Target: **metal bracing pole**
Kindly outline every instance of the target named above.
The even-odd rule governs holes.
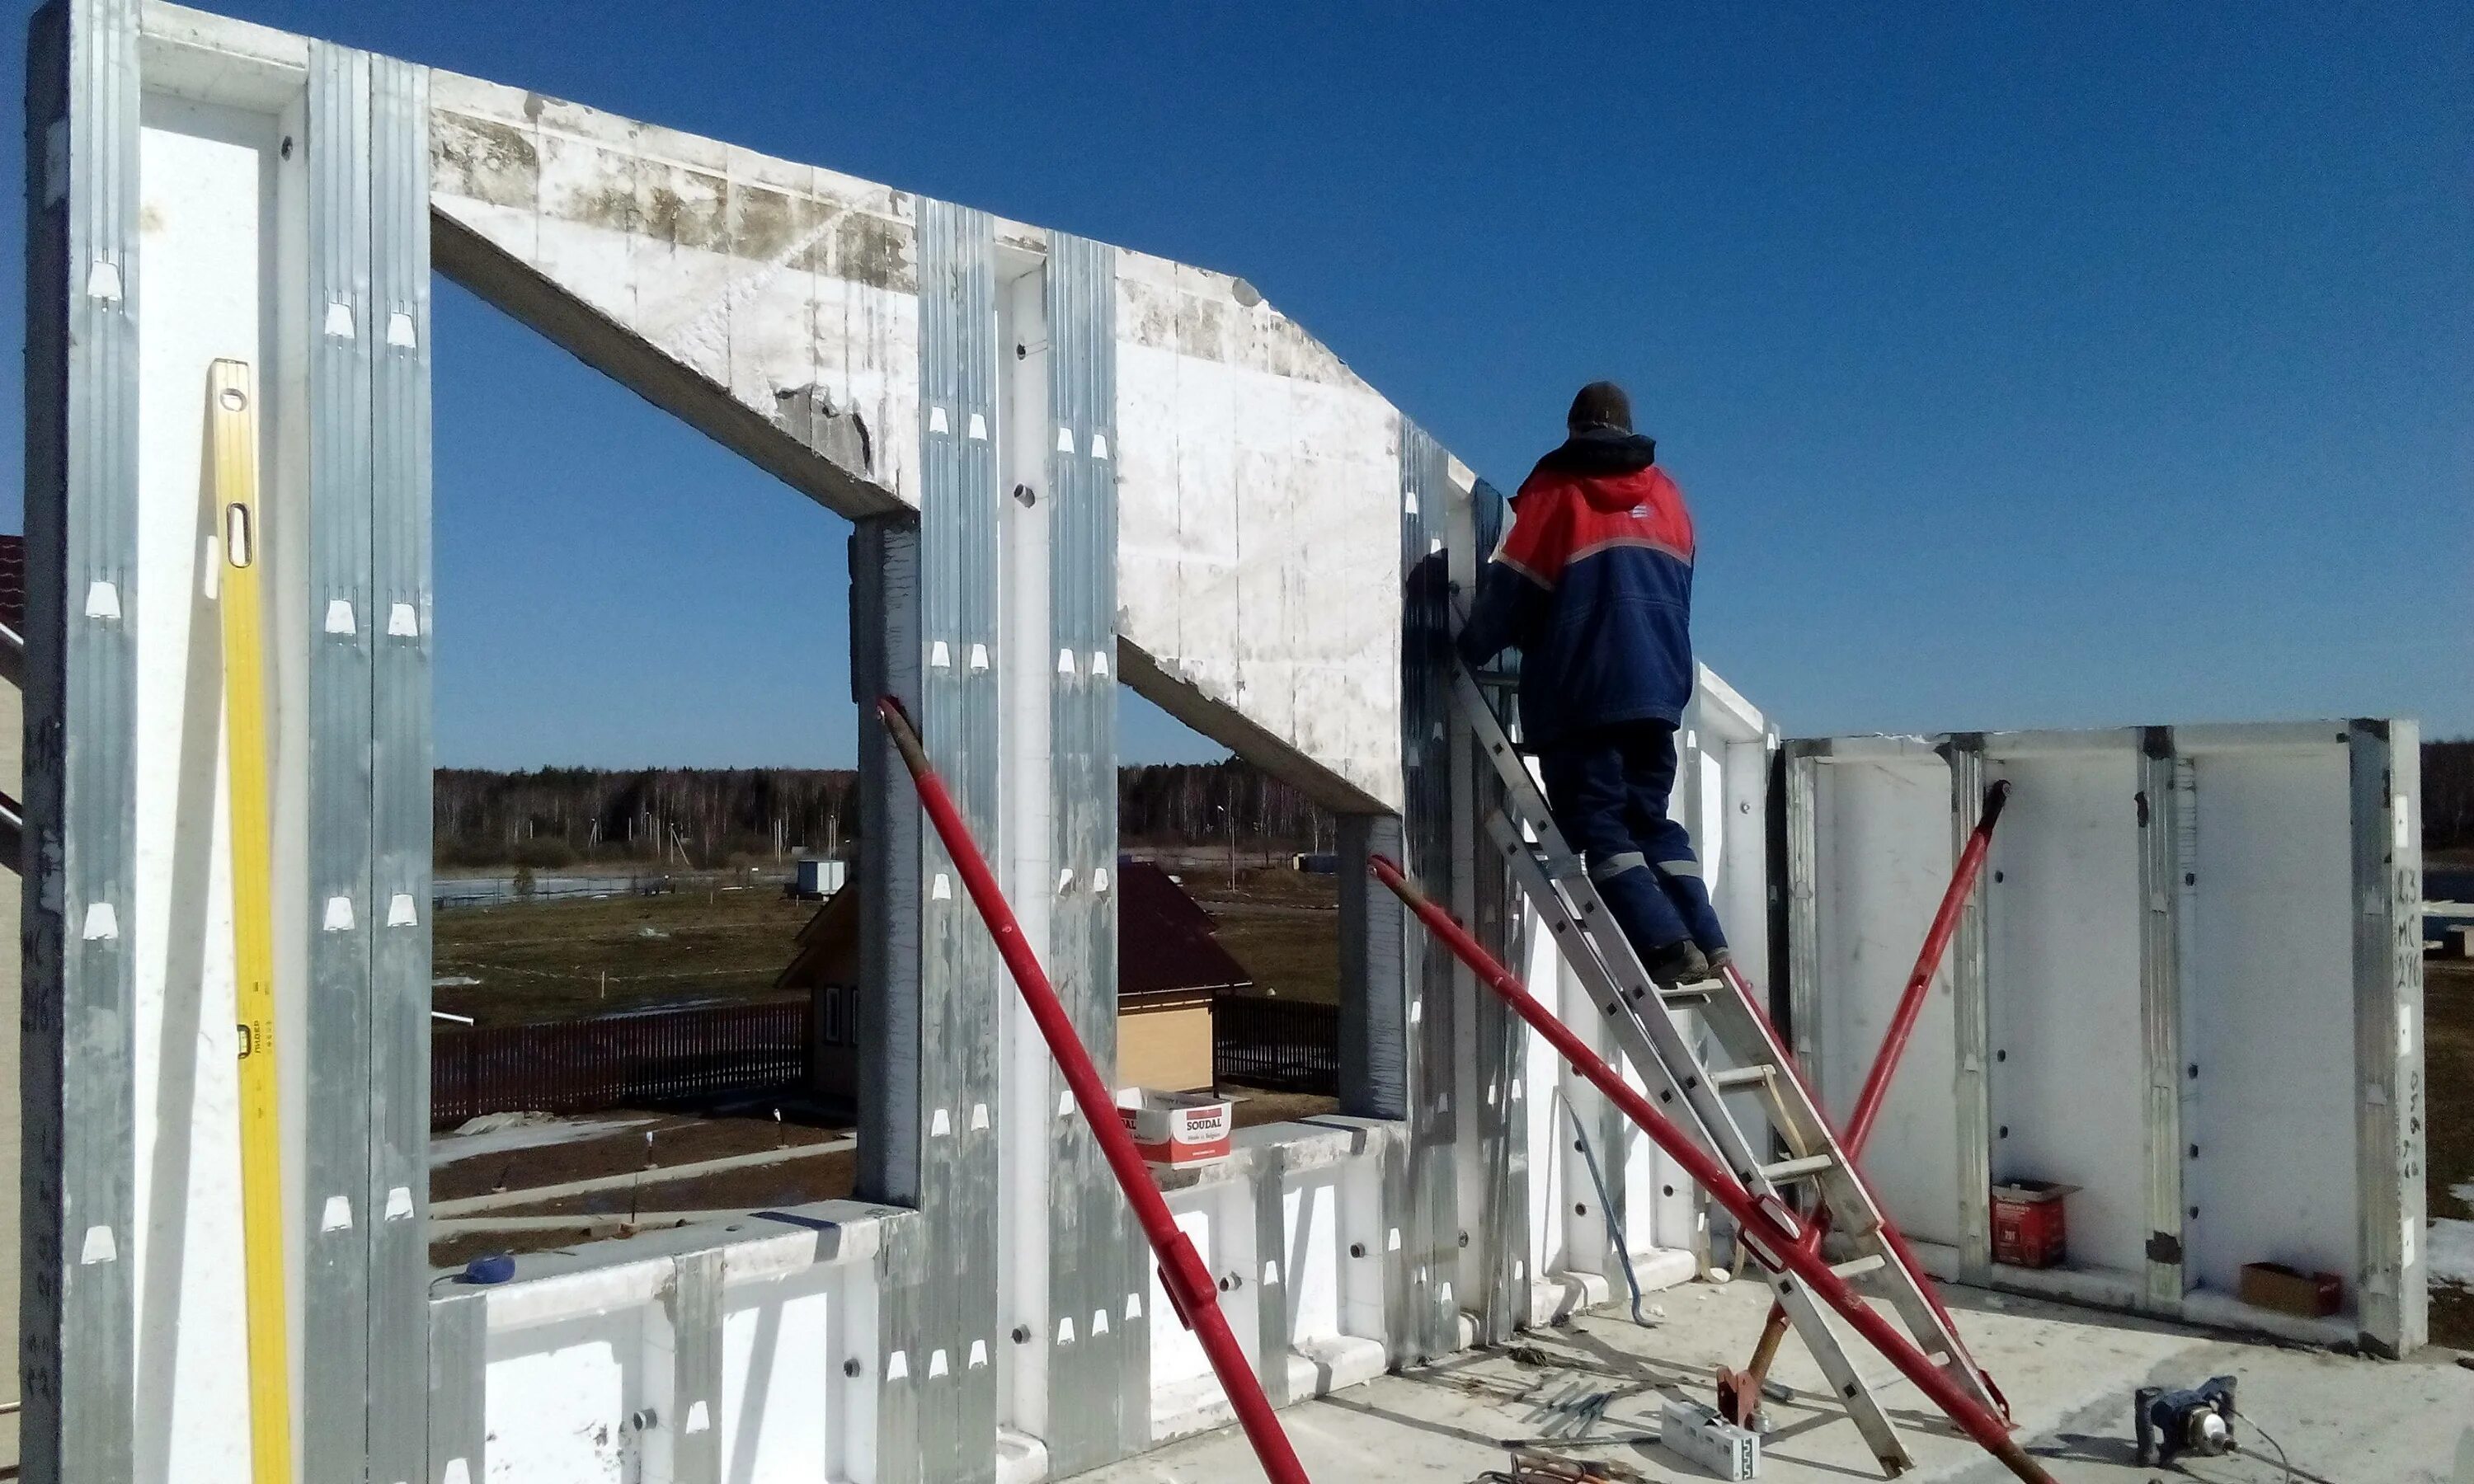
[[[914,780],[923,806],[1034,1018],[1078,1105],[1157,1256],[1162,1283],[1182,1323],[1196,1334],[1269,1478],[1275,1484],[1308,1484],[1305,1474],[1255,1375],[1253,1361],[1240,1346],[1219,1307],[1217,1284],[1161,1195],[1119,1116],[1109,1090],[1090,1059],[958,810],[928,760],[923,745],[897,699],[885,697],[877,708]]]
[[[1491,957],[1462,926],[1411,884],[1394,862],[1377,855],[1370,869],[1473,972],[1668,1154],[1735,1220],[1758,1260],[1801,1281],[1972,1438],[2028,1484],[2054,1484],[2050,1477],[2012,1437],[2001,1417],[1968,1398],[1940,1367],[1866,1303],[1818,1254],[1803,1245],[1804,1222],[1775,1198],[1756,1201],[1730,1173],[1630,1085],[1573,1032],[1530,995],[1518,978]]]
[[[1873,1064],[1854,1106],[1842,1140],[1850,1160],[1859,1157],[1878,1117],[1940,966],[1989,851],[1992,835],[2010,791],[2007,781],[1998,781],[1986,790],[1980,816],[1954,869]],[[1758,1407],[1760,1389],[1790,1323],[1783,1307],[1773,1302],[1751,1361],[1740,1375],[1722,1371],[1718,1379],[1722,1412],[1745,1426]],[[1807,1251],[1818,1254],[1831,1223],[1827,1206],[1817,1211],[1802,1243]],[[1925,1281],[1902,1237],[1892,1237],[1902,1258],[1917,1273],[1924,1292],[1948,1326],[1949,1318],[1932,1287]]]

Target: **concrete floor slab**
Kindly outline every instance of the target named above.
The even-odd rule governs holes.
[[[2259,1435],[2263,1424],[2289,1452],[2294,1484],[2346,1484],[2359,1480],[2474,1484],[2474,1375],[2442,1350],[2389,1363],[2268,1344],[2033,1300],[1952,1288],[1947,1294],[1979,1359],[2010,1398],[2016,1418],[2056,1480],[2124,1484],[2164,1475],[2136,1466],[2127,1424],[2132,1391],[2143,1384],[2193,1385],[2214,1375],[2235,1375],[2246,1421],[2237,1427],[2249,1451],[2192,1462],[2184,1476],[2219,1484],[2274,1484],[2289,1477]],[[1763,1316],[1767,1290],[1741,1283],[1686,1285],[1660,1295],[1667,1319],[1655,1328],[1637,1328],[1613,1310],[1525,1335],[1519,1348],[1469,1354],[1298,1405],[1282,1414],[1309,1474],[1320,1480],[1470,1480],[1504,1464],[1503,1440],[1555,1437],[1554,1450],[1621,1461],[1656,1481],[1710,1477],[1652,1442],[1664,1397],[1708,1400],[1712,1367],[1742,1362]],[[1799,1390],[1798,1400],[1775,1403],[1760,1478],[1780,1484],[1880,1478],[1846,1413],[1825,1400],[1807,1400],[1819,1374],[1790,1339],[1775,1376]],[[1102,1484],[1233,1484],[1261,1477],[1242,1436],[1227,1430],[1194,1438],[1085,1476]],[[1919,1465],[1909,1479],[1981,1484],[2008,1475],[1896,1378],[1882,1393]],[[1889,1369],[1874,1357],[1863,1374]]]

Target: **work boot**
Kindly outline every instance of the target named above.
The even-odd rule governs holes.
[[[1734,964],[1734,960],[1731,948],[1723,945],[1715,948],[1705,950],[1705,956],[1709,970],[1713,975],[1723,975],[1723,971]]]
[[[1710,964],[1695,944],[1686,937],[1651,950],[1644,967],[1655,983],[1664,989],[1710,977]]]

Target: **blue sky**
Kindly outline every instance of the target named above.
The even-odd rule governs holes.
[[[1246,275],[1474,466],[1508,488],[1554,437],[1572,387],[1598,375],[1622,379],[1700,518],[1700,651],[1792,734],[2404,713],[2438,736],[2474,730],[2474,14],[2463,6],[1769,6],[1745,8],[1093,5],[712,6],[612,0],[588,6],[234,3],[230,10]],[[841,524],[443,283],[436,319],[440,760],[463,764],[839,763],[850,755]],[[1162,716],[1128,706],[1129,758],[1212,754]]]

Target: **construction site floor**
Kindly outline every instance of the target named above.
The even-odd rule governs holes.
[[[1955,1288],[1945,1290],[1977,1356],[2008,1396],[2024,1436],[2056,1481],[2200,1480],[2202,1484],[2352,1484],[2361,1481],[2474,1484],[2474,1373],[2442,1349],[2390,1363],[2263,1343],[2043,1302]],[[1664,1397],[1709,1400],[1712,1367],[1742,1364],[1767,1307],[1762,1286],[1693,1283],[1649,1296],[1664,1312],[1657,1328],[1636,1328],[1617,1307],[1416,1372],[1384,1376],[1281,1413],[1309,1475],[1320,1481],[1471,1481],[1505,1465],[1504,1440],[1533,1438],[1543,1451],[1618,1462],[1655,1482],[1711,1477],[1651,1442]],[[1819,1375],[1790,1337],[1773,1376],[1797,1389],[1796,1401],[1773,1402],[1759,1478],[1773,1484],[1874,1479],[1881,1476],[1845,1412],[1810,1392]],[[2217,1374],[2238,1377],[2240,1453],[2190,1460],[2181,1471],[2138,1467],[2128,1426],[2132,1392],[2141,1385],[2193,1386]],[[1084,1476],[1107,1484],[1240,1484],[1262,1476],[1241,1435],[1223,1429]],[[1986,1482],[2010,1476],[1899,1381],[1881,1392],[1919,1466],[1906,1480]],[[2260,1436],[2263,1425],[2290,1454],[2290,1474]],[[1887,1372],[1887,1362],[1869,1356],[1862,1373]]]

